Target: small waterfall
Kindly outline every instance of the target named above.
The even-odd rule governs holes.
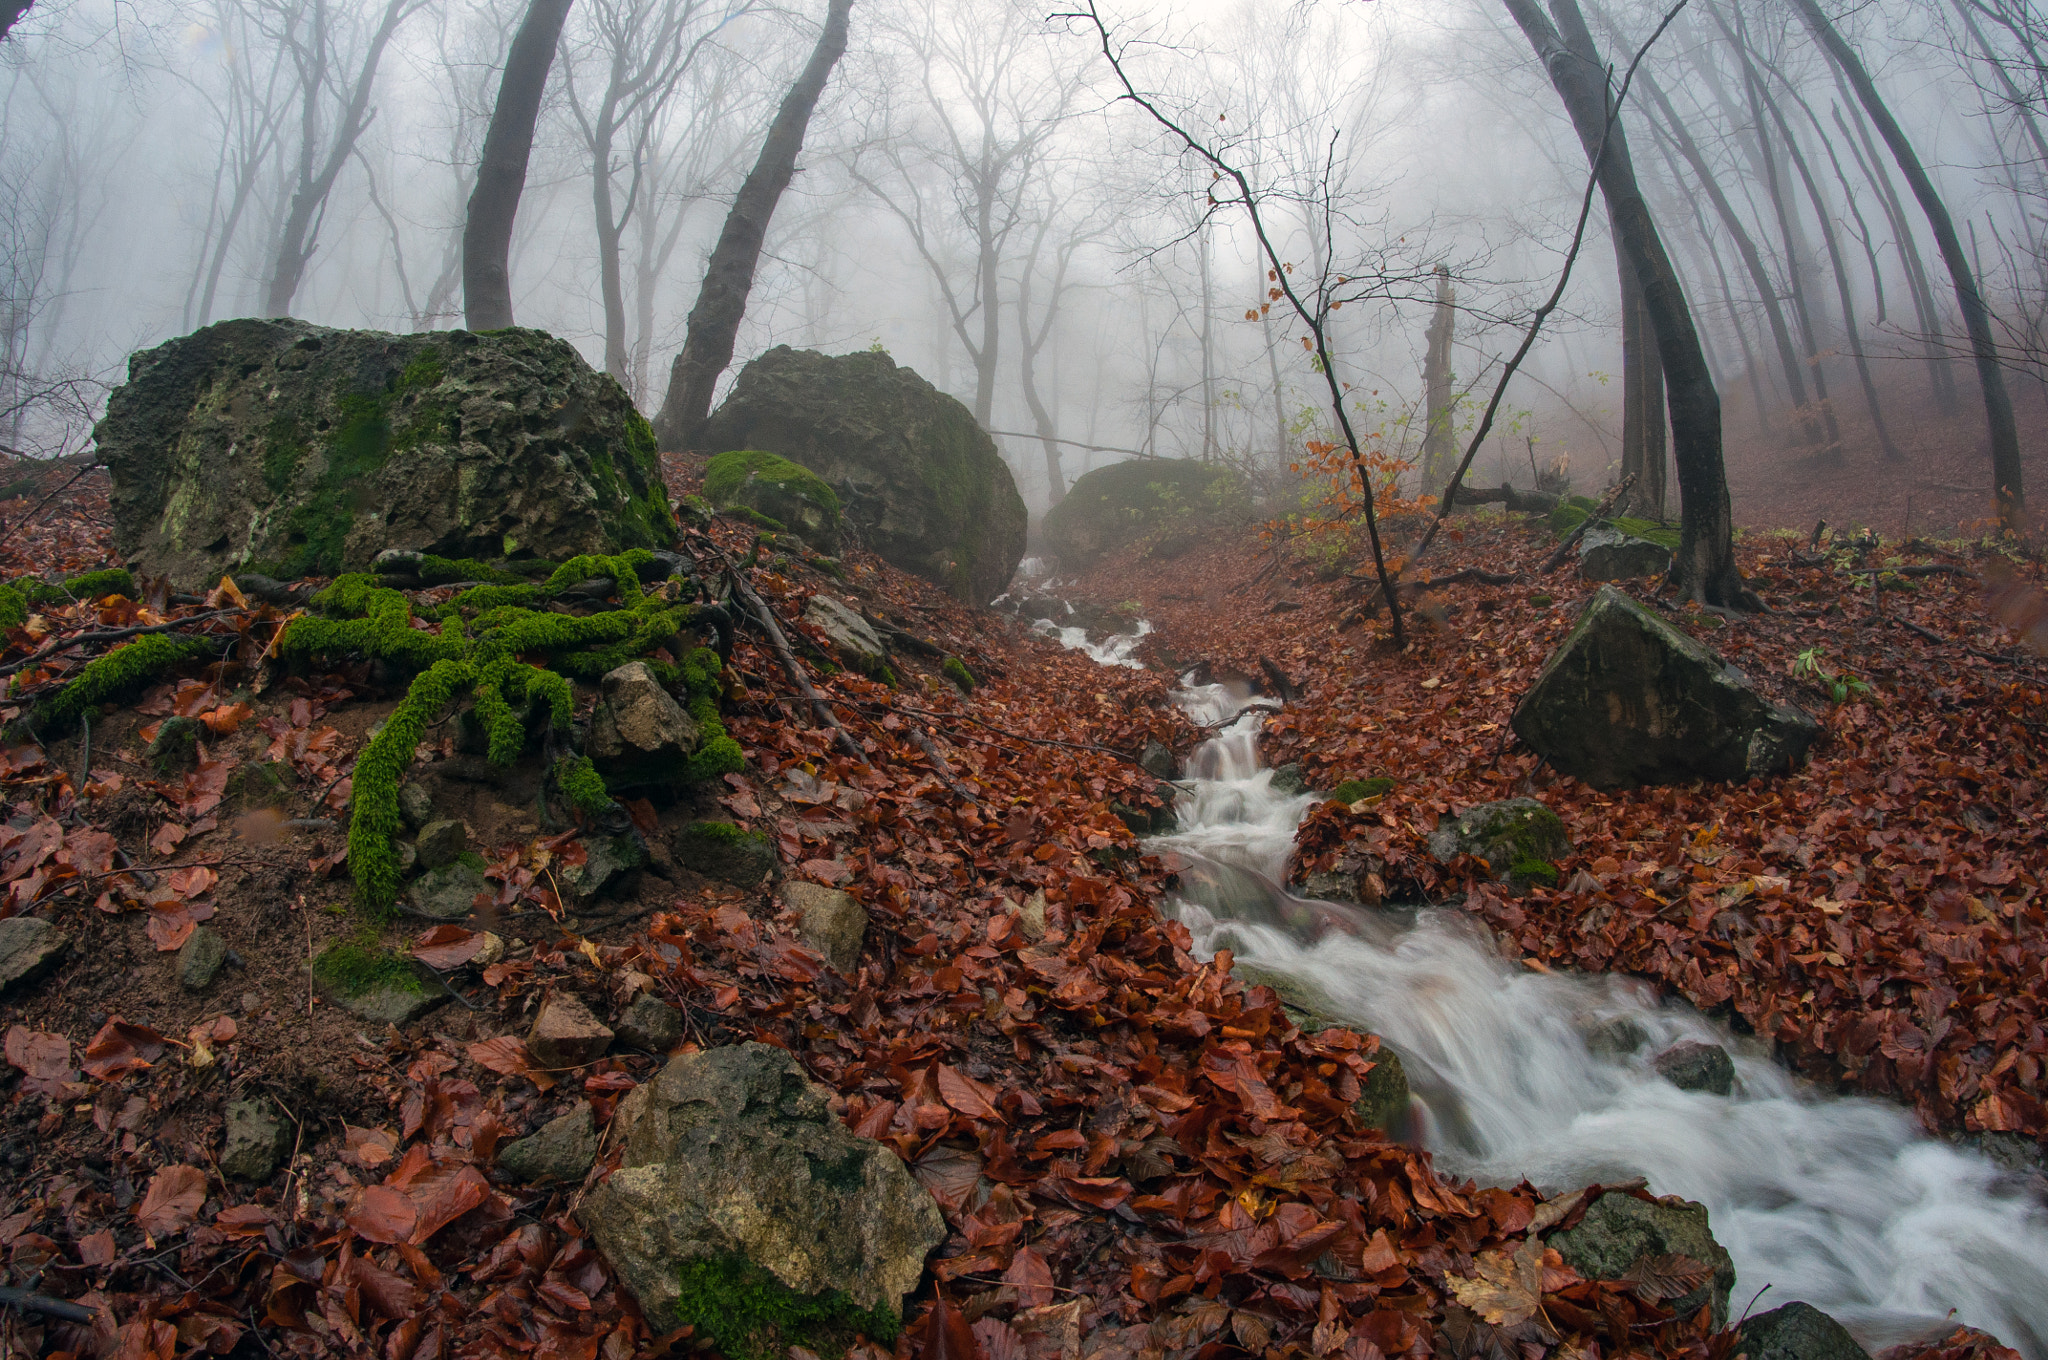
[[[1280,888],[1296,825],[1314,797],[1276,794],[1256,750],[1262,710],[1246,710],[1242,688],[1188,685],[1180,698],[1195,722],[1222,726],[1194,752],[1178,808],[1181,830],[1152,842],[1187,863],[1176,910],[1205,954],[1220,949],[1307,988],[1327,1017],[1378,1033],[1402,1055],[1416,1094],[1416,1128],[1447,1169],[1487,1183],[1566,1188],[1642,1174],[1655,1192],[1700,1200],[1739,1271],[1731,1308],[1738,1317],[1760,1290],[1756,1312],[1801,1299],[1840,1319],[1870,1349],[1941,1335],[1958,1320],[1985,1329],[2034,1360],[2048,1360],[2048,1218],[2029,1183],[1981,1157],[1927,1137],[1908,1110],[1874,1099],[1834,1096],[1789,1075],[1761,1047],[1624,977],[1535,973],[1501,956],[1484,927],[1457,909],[1375,909],[1297,899]],[[1733,1058],[1737,1084],[1729,1097],[1677,1090],[1654,1071],[1653,1056],[1685,1039],[1723,1045]],[[1090,654],[1129,656],[1113,639]]]

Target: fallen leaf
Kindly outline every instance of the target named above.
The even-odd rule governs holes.
[[[154,1176],[135,1213],[137,1222],[146,1236],[152,1239],[182,1230],[193,1222],[206,1197],[206,1177],[201,1168],[180,1164],[162,1167]]]

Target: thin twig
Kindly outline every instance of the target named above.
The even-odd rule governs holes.
[[[1591,527],[1602,520],[1637,478],[1632,472],[1607,493],[1593,511],[1589,512],[1538,568],[1537,576],[1547,575],[1557,567]]]
[[[91,1309],[71,1302],[33,1293],[24,1289],[8,1286],[0,1286],[0,1305],[14,1308],[21,1311],[38,1313],[74,1323],[89,1324],[94,1321],[95,1315]]]
[[[154,625],[142,625],[83,633],[53,640],[24,659],[0,667],[0,677],[8,676],[35,664],[53,654],[87,644],[111,641],[142,635],[174,631],[227,616],[238,611],[220,610]]]
[[[82,466],[60,486],[48,494],[26,514],[0,532],[0,541],[4,541],[6,536],[26,526],[54,499],[68,489],[87,473],[103,465],[98,459]]]
[[[932,764],[937,775],[950,791],[969,802],[979,803],[980,799],[956,778],[950,766],[938,749],[930,736],[918,725],[913,723],[908,727],[912,738]]]
[[[726,563],[728,579],[734,591],[749,606],[790,678],[810,705],[821,726],[829,727],[842,750],[858,763],[869,764],[869,758],[840,723],[832,708],[813,686],[766,602],[746,583],[738,569],[728,559]]]

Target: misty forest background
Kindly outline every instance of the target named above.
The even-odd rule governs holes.
[[[1211,202],[1211,175],[1121,93],[1089,24],[1010,0],[864,0],[777,213],[736,346],[740,361],[776,343],[840,352],[878,345],[972,407],[1000,444],[1035,515],[1083,471],[1136,454],[1229,460],[1272,491],[1330,420],[1299,322],[1276,301],[1241,208]],[[415,331],[462,325],[462,231],[483,137],[524,0],[39,0],[13,23],[0,60],[0,444],[39,458],[79,451],[129,353],[227,316],[288,314],[329,325]],[[1984,412],[1954,291],[1920,208],[1841,72],[1785,0],[1693,0],[1649,52],[1623,110],[1636,171],[1683,281],[1724,404],[1736,522],[1785,523],[1803,486],[1888,534],[1982,525],[1992,512]],[[1426,351],[1447,354],[1450,436],[1470,430],[1533,308],[1553,287],[1585,189],[1587,155],[1509,10],[1489,0],[1252,1],[1104,8],[1131,80],[1186,116],[1255,186],[1278,251],[1309,278],[1349,281],[1328,325],[1360,423],[1393,456],[1418,463],[1427,430]],[[655,412],[726,210],[786,89],[811,52],[826,6],[731,0],[575,0],[549,77],[510,259],[516,321],[564,335]],[[2040,458],[2048,369],[2048,20],[2030,0],[1880,0],[1829,9],[1930,170],[1989,302],[2028,464]],[[1621,465],[1624,418],[1658,419],[1623,390],[1623,308],[1604,213],[1595,209],[1587,251],[1468,480],[1526,486],[1564,454],[1575,486],[1597,491]],[[1626,0],[1587,0],[1582,9],[1607,60],[1623,66],[1668,8]],[[1419,466],[1403,477],[1410,492],[1442,485]]]

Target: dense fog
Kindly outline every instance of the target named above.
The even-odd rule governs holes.
[[[1088,21],[1005,0],[864,0],[772,229],[737,347],[883,348],[977,410],[998,439],[1034,512],[1081,471],[1140,452],[1281,467],[1330,422],[1299,320],[1274,298],[1241,205],[1211,200],[1212,172],[1126,99]],[[322,324],[410,331],[460,326],[462,220],[507,43],[525,8],[511,0],[202,0],[39,0],[0,45],[5,444],[34,456],[77,451],[128,353],[223,318],[284,312]],[[1586,186],[1586,157],[1541,66],[1503,7],[1488,0],[1147,4],[1121,0],[1101,9],[1131,82],[1249,178],[1293,279],[1339,289],[1329,340],[1361,429],[1402,457],[1417,450],[1435,266],[1447,265],[1457,308],[1450,346],[1457,429],[1469,430],[1533,308],[1554,284]],[[1869,392],[1892,404],[1890,437],[1912,456],[1917,432],[1982,424],[1955,297],[1920,210],[1837,69],[1783,0],[1691,0],[1648,53],[1622,113],[1638,173],[1701,326],[1733,442],[1752,438],[1794,460],[1868,437]],[[567,336],[651,412],[659,405],[712,242],[782,93],[809,53],[825,6],[730,0],[579,0],[570,11],[546,93],[510,264],[517,322]],[[1974,260],[2018,399],[2038,400],[2044,294],[2041,17],[2028,0],[1883,0],[1831,10],[1927,166]],[[1597,199],[1583,256],[1561,304],[1516,379],[1472,479],[1526,483],[1562,451],[1579,486],[1601,484],[1619,457],[1621,342],[1614,256]],[[1605,59],[1620,68],[1658,25],[1664,6],[1589,0],[1583,8]],[[295,198],[311,205],[298,274],[279,265]]]

